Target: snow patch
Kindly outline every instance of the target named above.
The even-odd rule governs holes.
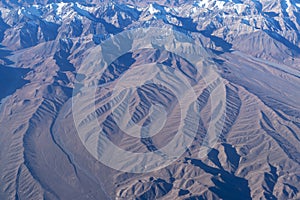
[[[178,8],[174,7],[176,8],[171,9],[177,13],[179,12]]]
[[[22,8],[18,9],[17,13],[20,17],[21,14],[23,14],[24,10],[24,7],[20,7]]]
[[[154,8],[152,3],[151,5],[150,3],[148,10],[150,13],[151,15],[152,13],[152,15],[160,12],[160,11]]]
[[[166,7],[164,8],[166,12],[170,12],[172,10],[168,7]]]
[[[208,0],[202,0],[198,2],[197,3],[197,4],[199,7],[206,8],[208,7],[210,2],[212,1]]]
[[[125,5],[129,8],[133,9],[136,8],[132,5]]]
[[[85,6],[82,5],[76,2],[77,3],[75,3],[77,7],[83,10],[87,11],[91,13],[93,13],[95,9],[95,7]]]
[[[63,8],[67,6],[69,4],[67,3],[59,2],[61,3],[56,3],[56,7],[57,5],[56,9],[57,15],[62,15],[64,11],[63,12]]]
[[[0,10],[2,18],[5,18],[9,15],[10,11],[9,9],[3,8],[0,7]]]
[[[246,5],[240,4],[236,4],[235,3],[234,8],[238,14],[241,14],[245,9]]]
[[[286,11],[288,12],[288,11],[291,6],[291,2],[288,0],[286,0],[287,7]]]
[[[32,7],[36,9],[40,9],[42,7],[39,5],[32,5]]]
[[[196,11],[198,10],[197,7],[193,7],[192,12],[193,14],[198,12]]]
[[[227,2],[223,1],[214,1],[206,0],[202,0],[194,4],[197,6],[203,8],[211,9],[214,8],[220,9],[224,9],[225,3]]]
[[[52,15],[48,15],[45,19],[45,21],[50,22],[55,22],[55,17]]]
[[[225,2],[223,1],[217,1],[215,4],[216,7],[220,9],[223,9],[224,7]]]

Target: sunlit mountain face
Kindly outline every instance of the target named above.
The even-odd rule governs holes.
[[[115,1],[95,0],[87,1],[1,0],[0,8],[0,199],[48,200],[93,199],[99,200],[112,199],[132,200],[179,199],[188,200],[300,199],[300,10],[300,0],[217,0],[191,1],[187,0],[165,1]]]

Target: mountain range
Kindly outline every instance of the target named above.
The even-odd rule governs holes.
[[[1,0],[0,5],[0,89],[0,199],[157,199],[222,199],[226,200],[243,199],[300,199],[300,30],[300,0],[211,0],[197,1],[183,0],[145,1],[139,0],[119,1],[93,0],[89,1]],[[188,116],[192,113],[199,117],[192,144],[173,162],[157,170],[143,173],[134,173],[111,168],[102,163],[86,146],[85,142],[91,142],[99,154],[105,144],[87,136],[78,134],[78,128],[84,127],[90,131],[93,119],[98,121],[107,136],[114,144],[127,151],[147,153],[154,152],[168,144],[175,135],[181,124],[191,127],[194,119]],[[187,112],[185,119],[180,118],[177,95],[163,85],[147,84],[133,92],[113,91],[118,82],[135,78],[141,80],[153,75],[153,80],[174,84],[177,80],[171,75],[162,76],[172,70],[180,73],[195,90],[197,99],[184,100],[188,110],[197,105],[198,110]],[[158,135],[139,139],[126,135],[113,116],[117,114],[109,102],[113,96],[118,104],[128,104],[134,123],[149,124],[148,114],[157,112],[158,123],[164,114],[159,110],[165,108],[168,117]],[[88,71],[85,77],[80,76],[89,63],[89,59],[101,60],[101,52],[107,43],[116,49],[108,52],[107,58],[126,48],[126,53],[109,63],[96,84],[95,101],[91,103],[86,99],[75,106],[78,115],[83,114],[87,120],[81,120],[77,125],[74,119],[74,97],[80,95],[74,92],[80,82],[83,86],[90,85],[89,79],[95,76],[95,71]],[[208,124],[217,109],[213,105],[218,85],[224,89],[224,96],[219,95],[225,108],[217,142],[204,157],[199,158],[199,152],[209,128]],[[165,48],[152,44],[142,49],[127,48],[123,43],[135,37],[143,38],[136,45],[143,44],[143,39],[154,34],[156,30],[172,30]],[[208,64],[214,65],[218,80],[204,85],[197,71],[207,68]],[[183,56],[190,50],[206,59],[197,67]],[[183,45],[188,41],[185,37],[194,39],[197,48],[191,50]],[[155,30],[145,36],[137,30]],[[161,67],[159,71],[151,71],[154,63]],[[134,162],[126,164],[125,169],[136,166]],[[180,44],[178,48],[172,48],[173,43]],[[124,41],[119,41],[120,36],[125,37]],[[129,93],[128,99],[122,96]]]

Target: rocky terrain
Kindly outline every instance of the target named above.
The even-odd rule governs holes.
[[[182,0],[172,1],[83,1],[1,0],[0,5],[0,89],[0,199],[154,199],[223,199],[227,200],[242,199],[300,199],[300,31],[300,0],[294,0],[228,0],[196,1]],[[199,116],[192,143],[180,156],[162,168],[144,173],[133,173],[130,169],[137,164],[143,167],[144,163],[133,160],[129,163],[125,161],[118,170],[110,168],[96,158],[107,143],[95,138],[92,121],[98,121],[109,140],[123,150],[142,153],[155,152],[169,143],[181,126],[191,127],[196,118],[190,116]],[[112,45],[116,50],[109,51],[109,58],[127,46],[122,43],[132,36],[119,41],[117,35],[141,28],[147,30],[171,30],[184,35],[183,39],[173,32],[168,35],[168,43],[161,47],[152,44],[140,49],[128,48],[128,52],[112,60],[100,76],[94,101],[82,100],[74,107],[74,98],[81,94],[75,93],[79,81],[83,86],[90,85],[89,79],[101,73],[87,70],[89,59],[101,60],[101,48],[107,44]],[[159,123],[162,107],[167,112],[165,126],[156,136],[139,138],[124,134],[113,115],[115,111],[109,102],[112,96],[119,105],[128,104],[133,123],[142,125],[149,124],[149,113],[154,113]],[[182,97],[187,106],[184,119],[180,113],[177,95],[164,85],[146,84],[133,91],[128,90],[112,92],[118,83],[133,78],[145,79],[150,76],[163,82],[184,84],[169,73],[170,69],[179,72],[196,91],[196,99]],[[218,108],[213,103],[219,87],[223,87],[224,96],[220,95],[224,109],[222,126],[218,130],[218,140],[204,157],[198,156],[209,130],[208,123]],[[172,47],[172,43],[181,44],[192,38],[198,48],[191,50],[206,59],[195,65],[182,55],[191,52],[189,46]],[[198,72],[213,65],[216,69],[214,81],[204,84]],[[82,127],[89,135],[80,135],[77,130]],[[151,71],[155,65],[161,66],[160,71]],[[144,42],[142,33],[136,32],[142,38],[137,45]],[[87,120],[76,119],[82,113]],[[86,143],[90,143],[93,149],[86,148]],[[87,76],[80,78],[83,70]],[[95,111],[91,110],[94,104]]]

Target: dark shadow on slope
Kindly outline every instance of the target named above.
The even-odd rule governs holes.
[[[213,57],[213,61],[218,64],[221,65],[223,65],[225,62],[225,60],[214,58]]]
[[[1,65],[0,66],[0,76],[1,74],[0,82],[0,86],[1,90],[0,95],[0,100],[12,94],[18,89],[24,86],[26,84],[30,82],[28,81],[23,79],[23,76],[29,72],[31,70],[27,69],[24,69],[9,67]]]
[[[187,32],[196,32],[200,33],[204,36],[211,39],[211,41],[213,41],[216,46],[222,48],[222,50],[223,52],[218,51],[218,54],[221,54],[225,52],[231,52],[232,44],[229,43],[223,39],[219,37],[212,35],[213,31],[214,30],[206,29],[208,30],[198,31],[197,28],[197,23],[193,22],[193,20],[192,18],[188,18],[180,17],[173,15],[170,16],[177,18],[182,24],[182,26],[178,26],[174,24],[167,22],[166,23],[173,26],[175,30],[181,32],[186,35],[189,33]]]
[[[299,26],[300,24],[300,16],[299,12],[295,11],[293,11],[293,15],[296,17],[296,21],[298,24]]]
[[[226,111],[225,120],[223,126],[222,132],[220,136],[220,139],[224,141],[226,141],[226,137],[229,132],[236,121],[240,113],[241,104],[242,104],[238,94],[237,88],[231,85],[231,87],[227,86],[226,87]]]
[[[279,34],[275,32],[267,30],[264,30],[270,37],[279,42],[283,44],[291,50],[292,50],[293,53],[297,56],[299,56],[300,54],[300,48],[285,38]]]
[[[67,39],[62,39],[59,41],[60,47],[59,45],[59,50],[55,53],[54,58],[56,62],[56,63],[59,67],[61,72],[68,72],[66,71],[74,72],[75,70],[75,69],[72,63],[69,62],[68,58],[70,55],[70,49],[72,48],[73,44],[73,43],[71,40]]]
[[[176,17],[182,24],[182,28],[189,31],[194,32],[198,32],[197,27],[197,23],[193,22],[193,19],[191,18],[177,17],[179,16],[172,15],[172,17]]]
[[[37,45],[39,41],[38,40],[38,30],[39,28],[37,24],[35,23],[30,22],[26,22],[22,28],[20,30],[20,41],[21,47],[26,48],[31,47]]]
[[[215,36],[210,33],[210,31],[203,30],[205,31],[200,31],[200,33],[206,37],[210,38],[211,40],[212,41],[213,41],[216,46],[222,48],[223,51],[226,52],[231,52],[232,44],[229,43],[223,39],[219,37]]]
[[[2,18],[0,17],[0,44],[4,38],[4,33],[10,26],[4,22]],[[0,16],[2,15],[0,10]]]
[[[207,200],[207,198],[202,196],[193,196],[189,197],[184,199],[185,200]]]
[[[253,1],[255,4],[256,10],[257,8],[258,13],[261,13],[262,11],[263,6],[261,2],[258,0],[253,0]]]
[[[211,179],[215,186],[209,188],[209,190],[213,192],[215,194],[220,198],[224,200],[238,200],[242,199],[245,200],[249,200],[251,199],[250,190],[247,180],[243,178],[235,176],[235,175],[228,172],[222,169],[218,169],[207,165],[200,160],[196,159],[192,159],[186,158],[186,160],[190,160],[192,165],[199,167],[207,173],[208,173],[214,176]]]
[[[2,49],[5,48],[4,46],[0,45],[0,60],[2,60],[3,64],[3,65],[8,66],[8,65],[12,65],[15,63],[13,62],[7,58],[5,57],[12,55],[11,51],[6,49]]]
[[[191,191],[187,190],[180,189],[178,193],[179,198],[181,196],[183,196],[189,194],[190,192]]]
[[[80,37],[82,35],[83,31],[83,25],[81,21],[82,20],[77,19],[79,18],[73,18],[75,19],[70,22],[71,35],[74,37]]]
[[[135,8],[131,8],[123,4],[120,4],[116,3],[112,6],[109,5],[105,11],[101,14],[100,18],[102,18],[102,19],[106,17],[113,18],[111,17],[117,16],[117,20],[120,27],[119,28],[123,29],[126,27],[127,27],[135,21],[137,21],[141,13],[141,11],[139,11]]]
[[[73,43],[72,40],[68,39],[64,38],[66,39],[60,39],[59,42],[59,49],[54,55],[54,59],[59,69],[57,72],[57,75],[53,78],[55,78],[55,82],[52,84],[55,86],[61,85],[63,91],[70,97],[72,96],[73,89],[67,86],[70,82],[69,78],[68,77],[67,72],[71,72],[72,73],[76,76],[77,80],[82,80],[83,77],[84,79],[84,75],[79,74],[79,75],[76,74],[74,65],[69,61],[69,57],[71,54],[71,48],[73,47]],[[76,83],[78,84],[75,84],[76,88],[75,91],[79,92],[79,89],[82,85],[80,83]]]
[[[273,12],[263,12],[263,14],[268,16],[269,18],[273,18],[279,16],[279,13]]]
[[[149,152],[155,152],[160,150],[157,148],[153,142],[152,138],[141,138],[141,142],[145,145]]]
[[[214,149],[212,149],[208,154],[208,159],[214,163],[215,165],[221,169],[223,169],[223,167],[222,167],[220,162],[218,158],[219,152],[218,150]]]
[[[45,41],[50,41],[55,40],[58,34],[58,30],[60,26],[57,24],[51,22],[43,21],[45,20],[40,20],[39,23],[39,25],[43,34]]]
[[[75,69],[73,65],[71,64],[67,58],[68,56],[68,54],[62,50],[61,50],[57,52],[56,52],[54,56],[54,58],[56,62],[56,64],[60,67],[60,71],[64,72],[69,71],[74,71]]]
[[[264,195],[266,199],[277,199],[273,194],[274,188],[278,178],[277,171],[276,167],[275,167],[270,164],[269,163],[270,168],[270,172],[265,172],[264,174],[265,184],[267,185],[263,185],[264,190]]]
[[[217,82],[213,82],[204,89],[203,91],[198,97],[196,103],[198,104],[196,104],[198,108],[197,112],[200,113],[205,107],[209,103],[209,99],[211,96],[211,94],[218,85],[218,83]],[[197,141],[201,143],[205,142],[205,138],[207,134],[207,129],[205,128],[203,120],[200,117],[198,124],[198,129],[197,133],[198,133],[195,139]],[[219,153],[217,152],[211,152],[213,153],[209,156],[214,156],[213,154]]]
[[[261,111],[262,117],[262,118],[264,121],[264,123],[265,121],[267,125],[273,130],[275,130],[275,129],[271,121],[263,111]]]
[[[244,3],[240,0],[220,0],[227,3],[228,2],[234,2],[235,4],[239,4]]]
[[[296,139],[296,140],[300,142],[300,137],[299,139],[298,133],[295,132],[292,128],[287,125],[284,126],[293,134],[293,135]]]
[[[27,74],[30,70],[28,69],[19,68],[11,67],[7,66],[13,64],[13,62],[5,57],[11,55],[11,51],[2,49],[3,46],[0,46],[0,60],[1,60],[6,64],[4,65],[0,64],[0,91],[1,89],[0,96],[0,100],[12,94],[18,89],[22,87],[26,84],[30,82],[28,81],[23,79],[23,76]]]
[[[232,171],[230,172],[235,173],[239,166],[240,159],[240,155],[237,152],[235,148],[231,145],[225,143],[221,144],[224,146],[225,153],[227,156],[227,160],[230,164],[232,169]]]
[[[136,60],[132,57],[133,53],[130,52],[123,55],[118,58],[112,63],[107,67],[99,81],[99,84],[102,84],[111,82],[119,78],[122,74],[128,70],[135,61]]]
[[[136,200],[140,200],[155,199],[160,198],[164,196],[168,193],[170,192],[173,187],[173,184],[169,183],[162,179],[156,179],[158,180],[154,180],[152,186],[144,193],[140,196],[136,198]]]
[[[137,52],[129,52],[121,56],[112,62],[105,70],[99,81],[99,84],[103,84],[112,82],[116,80],[121,76],[137,61],[142,61],[146,64],[151,63],[155,63],[162,64],[169,67],[173,69],[177,69],[191,81],[191,85],[197,84],[196,83],[197,68],[184,58],[174,54],[165,50],[155,49],[149,49],[141,49]],[[144,52],[150,57],[143,58],[143,60],[138,56]],[[134,58],[134,53],[137,53]],[[138,64],[141,65],[141,63]],[[111,55],[106,55],[109,56]]]
[[[281,148],[290,159],[300,164],[300,153],[287,139],[282,136],[277,132],[273,130],[271,130],[267,127],[264,125],[268,123],[263,119],[260,123],[261,128],[270,136],[274,139]]]
[[[291,106],[270,96],[262,96],[261,98],[262,100],[266,105],[274,110],[279,110],[285,114],[291,116],[289,117],[293,117],[300,118],[300,111],[297,110],[292,108]],[[252,92],[252,93],[256,94],[253,92]]]
[[[111,24],[106,22],[104,19],[95,17],[95,16],[87,11],[80,8],[75,4],[74,5],[74,10],[80,15],[85,17],[94,22],[100,23],[104,26],[106,31],[109,33],[113,34],[117,34],[123,31],[125,29],[119,28]]]
[[[299,192],[299,189],[298,191],[297,187],[294,186],[287,183],[284,183],[285,188],[283,190],[283,193],[286,197],[287,198],[292,195],[292,198],[295,198]],[[285,189],[286,187],[292,192],[289,192]]]

